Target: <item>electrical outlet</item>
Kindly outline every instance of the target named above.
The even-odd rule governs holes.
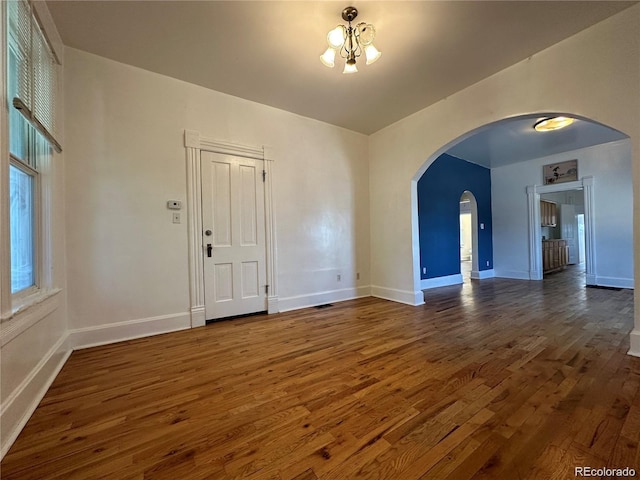
[[[428,273],[427,272],[427,268],[425,267],[423,267],[422,272],[424,274]]]
[[[341,280],[341,274],[338,274],[337,277],[337,281],[340,282]]]
[[[358,272],[356,276],[356,279],[359,280],[360,278],[360,273]]]
[[[487,268],[489,265],[489,261],[487,261],[486,264]]]
[[[485,227],[485,224],[484,223],[480,223],[480,227],[483,231]]]
[[[180,213],[176,212],[175,211],[172,215],[172,222],[175,224],[180,224],[181,222]]]

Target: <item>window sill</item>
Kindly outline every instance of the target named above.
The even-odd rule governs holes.
[[[8,315],[0,319],[0,346],[3,346],[50,314],[58,308],[58,295],[62,290],[58,288],[45,290],[38,291],[19,300],[13,307],[12,312]]]

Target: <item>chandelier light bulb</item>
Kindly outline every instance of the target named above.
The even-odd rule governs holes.
[[[350,62],[352,61],[348,60],[345,64],[344,71],[343,69],[343,74],[347,74],[356,73],[358,72],[354,59],[351,64]]]
[[[321,62],[326,66],[332,68],[335,66],[335,59],[336,51],[333,47],[328,47],[326,51],[320,57]]]
[[[336,49],[340,49],[344,45],[345,39],[345,29],[343,25],[339,25],[328,33],[327,38],[328,43],[332,48]]]
[[[368,65],[372,64],[380,58],[381,54],[373,44],[370,44],[365,47],[366,63]]]

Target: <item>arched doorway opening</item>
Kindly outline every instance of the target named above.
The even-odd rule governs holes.
[[[479,278],[478,259],[478,209],[476,199],[472,192],[465,190],[460,197],[460,271],[463,282],[470,279]]]
[[[584,193],[587,284],[628,288],[633,288],[633,269],[629,258],[633,257],[631,161],[631,144],[628,135],[586,118],[564,113],[540,113],[509,118],[483,126],[452,141],[431,155],[415,175],[412,184],[412,214],[414,242],[414,285],[423,290],[425,266],[422,235],[426,233],[421,224],[419,184],[425,174],[445,156],[463,161],[468,165],[480,165],[488,170],[491,181],[491,200],[499,209],[486,219],[478,212],[479,250],[482,250],[482,224],[491,226],[493,242],[491,260],[479,259],[477,273],[478,278],[489,276],[528,280],[542,279],[541,236],[539,194],[556,189],[580,188]],[[576,186],[568,182],[562,186],[544,184],[543,167],[549,163],[575,159],[579,160]],[[556,115],[571,116],[576,119],[572,130],[543,136],[531,128],[538,119]],[[470,146],[476,146],[472,160],[464,158]],[[441,179],[442,183],[448,183],[459,174],[455,170],[446,178]],[[501,139],[493,132],[501,132]],[[597,225],[593,223],[594,218],[598,219]],[[495,251],[495,266],[492,258]],[[601,161],[607,157],[606,165]]]

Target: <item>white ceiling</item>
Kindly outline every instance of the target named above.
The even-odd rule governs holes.
[[[61,36],[66,45],[222,92],[279,108],[367,134],[374,132],[598,22],[638,2],[598,1],[351,1],[140,1],[54,1],[48,4]],[[382,53],[380,60],[369,67],[358,61],[359,74],[342,75],[340,65],[331,70],[320,63],[319,56],[326,48],[325,37],[329,29],[342,22],[339,12],[350,3],[361,11],[357,20],[373,23],[377,31],[376,45]],[[487,137],[484,148],[491,149],[492,139]]]
[[[485,127],[476,133],[453,146],[446,153],[461,159],[489,168],[493,168],[578,149],[628,138],[625,134],[600,124],[588,120],[576,119],[573,124],[560,130],[545,132],[538,132],[533,129],[533,125],[540,119],[545,117],[533,116],[524,116],[505,120]]]

